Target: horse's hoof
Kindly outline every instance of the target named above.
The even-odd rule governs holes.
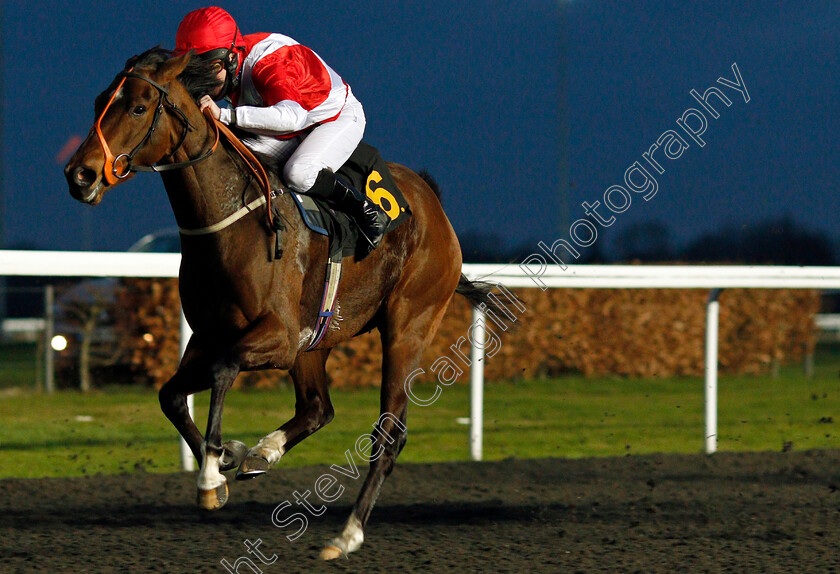
[[[342,550],[337,547],[333,545],[329,545],[322,549],[320,554],[320,558],[326,561],[330,560],[334,560],[341,557],[343,554]]]
[[[238,467],[246,457],[249,448],[243,442],[235,440],[231,440],[224,443],[223,448],[223,452],[219,462],[219,468],[222,472],[234,469]]]
[[[265,473],[269,470],[270,466],[269,462],[263,457],[252,455],[247,455],[240,465],[236,475],[236,480],[246,480],[255,478]]]
[[[206,490],[198,489],[197,500],[199,507],[209,511],[218,510],[224,506],[228,499],[229,491],[227,483],[225,482],[214,489]]]

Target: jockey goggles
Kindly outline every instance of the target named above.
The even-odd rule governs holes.
[[[198,55],[197,57],[202,61],[212,62],[210,70],[213,74],[217,74],[224,68],[230,76],[235,76],[238,66],[238,54],[230,48],[219,48]]]
[[[239,54],[236,50],[238,49],[244,51],[245,46],[236,46],[236,39],[239,34],[238,25],[235,30],[231,44],[229,48],[219,48],[208,51],[198,55],[201,60],[213,62],[211,69],[214,74],[218,74],[223,67],[227,72],[229,78],[236,78],[236,74],[238,70],[239,58]]]

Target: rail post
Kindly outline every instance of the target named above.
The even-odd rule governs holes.
[[[55,390],[55,357],[52,345],[52,341],[54,334],[55,310],[55,290],[52,284],[45,285],[44,294],[45,319],[43,336],[44,342],[44,389],[47,394],[52,394]]]
[[[194,470],[195,459],[193,453],[182,436],[180,439],[180,447],[182,470],[190,472]],[[187,344],[192,332],[181,308],[180,315],[180,357],[184,356]],[[189,413],[191,418],[194,418],[194,399],[193,395],[188,395],[186,400]]]
[[[473,307],[472,316],[472,326],[481,325],[481,327],[472,329],[474,335],[472,342],[470,357],[471,362],[470,375],[471,397],[470,424],[470,451],[472,460],[478,461],[482,460],[483,442],[482,438],[483,430],[483,393],[484,371],[484,349],[486,345],[486,333],[484,329],[485,313],[477,307]]]
[[[717,424],[718,356],[719,310],[719,296],[722,289],[711,289],[707,303],[706,318],[705,359],[705,453],[711,454],[717,451]]]

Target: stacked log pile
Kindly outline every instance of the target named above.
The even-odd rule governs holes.
[[[514,289],[526,308],[524,312],[515,311],[515,327],[504,331],[492,322],[487,323],[500,343],[497,354],[486,359],[485,376],[488,381],[556,376],[565,373],[581,373],[587,376],[616,375],[631,377],[702,375],[704,367],[704,345],[707,290],[637,289]],[[767,373],[777,364],[801,360],[804,354],[812,352],[817,339],[814,318],[819,309],[819,292],[811,290],[730,289],[720,295],[719,363],[722,373]],[[127,279],[121,295],[122,308],[132,310],[123,321],[125,337],[123,344],[130,348],[135,372],[158,386],[165,382],[178,365],[179,314],[176,280]],[[372,386],[380,383],[381,350],[377,332],[361,335],[333,350],[327,367],[334,387]],[[451,348],[461,337],[467,337],[470,324],[470,306],[463,297],[455,296],[434,341],[418,366],[429,373],[419,380],[431,380],[430,367],[438,357],[457,355]],[[286,373],[269,372],[243,374],[236,384],[263,387],[289,383]],[[468,344],[461,349],[468,354]]]
[[[125,279],[117,292],[117,303],[116,316],[120,345],[126,347],[131,356],[130,365],[137,379],[151,382],[158,388],[163,385],[176,370],[180,357],[180,302],[177,279]]]

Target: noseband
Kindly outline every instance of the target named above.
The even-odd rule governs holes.
[[[167,107],[176,114],[183,127],[183,131],[180,140],[173,150],[161,159],[171,158],[183,144],[189,131],[194,128],[183,111],[170,99],[169,91],[163,86],[149,78],[134,72],[133,67],[127,71],[121,73],[122,78],[96,122],[94,128],[105,156],[103,175],[108,184],[113,185],[126,178],[133,172],[158,172],[181,168],[196,164],[207,159],[215,150],[219,141],[219,132],[215,122],[210,122],[215,132],[215,140],[211,148],[197,158],[182,162],[160,165],[156,163],[150,166],[133,165],[133,158],[150,139],[155,131],[161,116]],[[143,139],[128,153],[122,153],[115,157],[111,151],[101,130],[101,122],[128,77],[140,79],[148,83],[159,92],[159,101],[150,127]]]

